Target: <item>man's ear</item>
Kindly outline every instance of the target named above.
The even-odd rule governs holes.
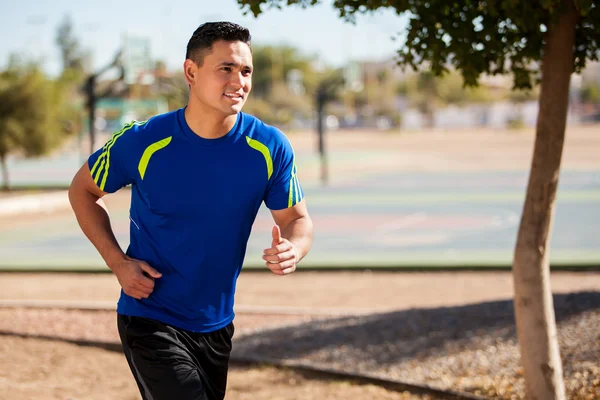
[[[197,71],[197,66],[194,61],[190,60],[191,59],[186,59],[184,63],[184,75],[188,85],[193,85]]]

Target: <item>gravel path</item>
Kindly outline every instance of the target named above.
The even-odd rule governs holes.
[[[283,296],[284,291],[295,289],[288,296],[296,298],[295,305],[306,305],[306,312],[287,315],[237,313],[233,357],[261,357],[265,359],[300,362],[350,372],[357,372],[476,394],[494,399],[524,399],[524,389],[515,332],[512,302],[497,295],[506,290],[506,274],[478,274],[460,273],[450,276],[443,274],[390,274],[381,279],[375,273],[377,285],[365,284],[365,274],[315,274],[311,276],[300,276],[294,281],[271,280],[260,274],[245,279],[243,298],[255,304],[262,298],[265,303]],[[554,286],[569,290],[554,296],[560,346],[565,378],[569,399],[600,399],[600,290],[595,289],[599,278],[596,273],[557,275]],[[52,336],[70,339],[118,343],[113,311],[103,311],[0,307],[0,331],[31,335]],[[322,312],[310,314],[310,307],[315,307],[314,298],[305,297],[302,304],[302,293],[318,278],[319,284],[336,282],[341,288],[329,303],[322,291],[317,297],[321,307],[338,307],[345,303],[344,292],[363,287],[361,305],[374,307],[375,311],[367,315],[324,316]],[[385,293],[400,283],[395,279],[418,288],[419,296],[412,295],[413,301],[410,306],[390,309],[389,303],[378,302],[375,290]],[[470,293],[477,301],[461,301],[461,296],[455,295],[456,287],[473,279],[481,283],[470,288]],[[430,304],[432,297],[443,300],[438,286],[448,286],[447,305]],[[35,298],[31,283],[23,283],[31,298]],[[588,287],[584,292],[577,288]],[[423,298],[421,306],[417,298]]]

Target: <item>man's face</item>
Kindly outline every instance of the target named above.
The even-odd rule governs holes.
[[[192,61],[187,59],[184,65],[186,78],[191,87],[191,94],[204,105],[220,112],[227,116],[240,112],[251,90],[252,64],[252,55],[249,46],[245,43],[238,41],[231,42],[225,41],[216,41],[213,45],[211,51],[204,56],[203,64],[200,68]]]

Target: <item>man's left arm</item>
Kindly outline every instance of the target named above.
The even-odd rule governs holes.
[[[276,275],[285,275],[295,271],[298,263],[308,252],[312,243],[313,227],[312,221],[307,210],[306,202],[304,199],[292,207],[280,210],[271,210],[275,225],[272,231],[272,240],[271,247],[264,250],[263,258],[266,262],[267,267]]]

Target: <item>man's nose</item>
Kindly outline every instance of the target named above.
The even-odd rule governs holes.
[[[236,87],[237,88],[241,88],[245,86],[245,78],[242,74],[241,71],[240,73],[234,74],[233,75],[231,81],[232,86]]]

